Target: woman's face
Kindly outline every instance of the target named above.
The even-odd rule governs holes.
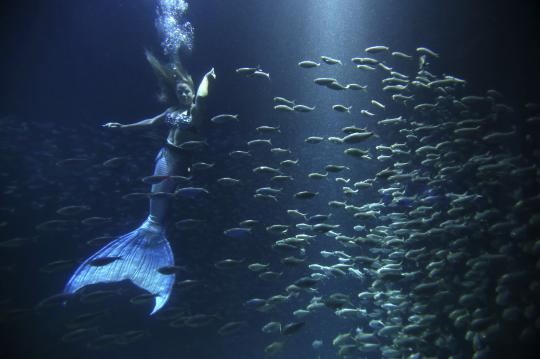
[[[185,106],[188,107],[193,103],[193,99],[194,95],[191,89],[184,83],[178,83],[176,87],[176,95],[179,102],[181,106]]]

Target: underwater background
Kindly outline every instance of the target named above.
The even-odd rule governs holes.
[[[1,45],[0,147],[2,193],[0,207],[0,328],[5,358],[446,358],[536,358],[540,327],[540,197],[539,193],[540,75],[540,4],[534,1],[323,0],[191,0],[186,16],[194,30],[193,50],[180,52],[182,61],[197,85],[211,67],[216,73],[204,111],[208,120],[219,114],[238,114],[238,121],[209,125],[204,137],[209,145],[193,154],[193,160],[213,165],[192,170],[192,186],[208,190],[205,195],[172,198],[165,229],[179,269],[170,299],[162,310],[151,316],[152,299],[133,303],[144,291],[128,283],[102,285],[97,299],[86,291],[66,301],[55,300],[79,263],[114,238],[137,227],[148,214],[147,198],[126,195],[150,191],[140,179],[152,175],[155,157],[167,137],[167,130],[125,132],[102,127],[107,122],[131,123],[160,114],[167,106],[158,101],[159,84],[145,58],[145,49],[166,61],[156,24],[157,0],[50,1],[2,2]],[[337,78],[340,84],[368,86],[365,90],[327,88],[314,83],[315,78]],[[315,109],[307,112],[275,109],[277,96]],[[271,77],[244,76],[237,68],[258,67]],[[354,57],[377,59],[372,68],[355,68]],[[254,170],[262,165],[275,169],[286,178]],[[62,215],[62,208],[80,205],[80,214]],[[303,68],[297,64],[307,59],[319,63],[315,68]],[[254,139],[271,139],[271,145],[247,145]],[[342,64],[325,64],[321,55],[341,60]],[[336,103],[353,107],[343,113],[332,108]],[[219,178],[239,179],[239,184],[227,186]],[[346,137],[355,133],[371,134],[358,141]],[[368,47],[385,45],[389,50],[364,51]],[[249,150],[249,155],[234,157],[230,152]],[[259,126],[280,127],[265,133]],[[412,58],[391,55],[397,50]],[[387,84],[405,87],[382,90]]]

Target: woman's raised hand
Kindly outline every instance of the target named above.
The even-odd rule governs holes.
[[[204,76],[210,79],[215,80],[216,78],[216,76],[214,68],[213,68]]]

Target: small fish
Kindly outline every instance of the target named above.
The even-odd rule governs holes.
[[[277,225],[273,225],[266,227],[266,229],[268,232],[279,233],[284,233],[288,230],[289,226],[288,225],[276,224]]]
[[[225,186],[233,186],[241,184],[241,180],[228,177],[218,178],[217,183],[218,183]]]
[[[342,62],[340,60],[336,59],[326,56],[320,56],[321,60],[325,62],[326,64],[333,65],[337,64],[342,65]]]
[[[237,228],[232,228],[228,229],[223,232],[224,234],[225,235],[231,238],[238,238],[236,239],[242,238],[246,238],[250,236],[251,234],[251,228],[235,227]]]
[[[341,91],[348,89],[348,87],[341,84],[336,81],[334,81],[330,83],[325,86],[328,87],[330,89]]]
[[[323,214],[317,214],[310,217],[309,216],[308,223],[312,224],[316,224],[324,222],[329,219],[332,215],[332,214],[325,215]]]
[[[366,128],[359,128],[355,126],[349,126],[341,129],[341,131],[347,134],[355,133],[360,132],[365,132],[366,130]]]
[[[319,67],[320,65],[320,64],[314,61],[309,60],[305,60],[298,63],[298,66],[304,68],[310,68]]]
[[[369,150],[365,150],[357,148],[349,148],[345,150],[344,149],[344,154],[346,154],[353,157],[359,158],[370,159],[369,154]]]
[[[256,131],[260,133],[281,133],[280,128],[279,126],[275,127],[267,126],[260,126],[256,128]]]
[[[274,110],[282,112],[294,112],[294,108],[286,105],[276,105],[275,107],[274,105]]]
[[[333,136],[329,137],[326,139],[331,143],[338,144],[342,144],[343,142],[341,138]]]
[[[315,197],[318,193],[318,192],[302,191],[301,191],[294,194],[294,198],[299,199],[311,199]]]
[[[311,277],[302,277],[294,282],[294,286],[295,285],[301,288],[311,288],[316,286],[319,282],[319,281]]]
[[[369,132],[359,132],[353,133],[342,138],[342,139],[344,143],[358,143],[364,141],[368,139],[374,135],[374,134],[375,133],[367,131]]]
[[[72,293],[60,293],[48,297],[40,301],[36,306],[37,310],[55,307],[62,305],[70,299],[72,299],[76,295]]]
[[[323,137],[313,136],[312,136],[305,139],[304,142],[311,144],[316,144],[321,142],[325,139]]]
[[[422,55],[428,55],[436,58],[440,57],[438,56],[440,55],[431,50],[425,47],[419,47],[416,49],[417,53],[418,53]]]
[[[253,73],[253,74],[249,76],[254,77],[265,78],[269,80],[270,80],[270,75],[269,73],[258,70],[254,72]]]
[[[223,124],[235,122],[239,122],[238,116],[240,115],[236,114],[234,115],[228,114],[221,114],[216,116],[215,116],[210,119],[211,122],[217,124]]]
[[[113,236],[101,236],[99,237],[93,238],[87,241],[86,242],[87,245],[94,247],[101,247],[117,237]]]
[[[384,110],[387,107],[381,103],[375,100],[371,100],[371,103],[375,106],[379,108]]]
[[[81,295],[80,299],[81,303],[95,303],[102,302],[111,298],[119,296],[123,294],[123,292],[120,288],[119,290],[98,290],[91,292],[85,292]]]
[[[236,159],[244,158],[248,157],[252,157],[251,153],[249,151],[245,151],[237,150],[238,151],[233,151],[229,152],[229,156]]]
[[[244,306],[250,308],[254,308],[256,309],[261,307],[265,305],[266,304],[266,300],[265,299],[257,298],[252,298],[243,303]]]
[[[121,257],[117,256],[111,256],[109,257],[102,257],[96,258],[87,263],[89,265],[93,267],[102,267],[121,259]]]
[[[391,55],[398,58],[406,59],[410,59],[413,57],[402,52],[394,51],[396,52],[392,52]]]
[[[307,214],[302,213],[298,210],[287,210],[287,214],[291,216],[296,216],[301,217],[305,219],[307,219]]]
[[[316,107],[311,107],[303,105],[295,105],[293,108],[294,111],[299,112],[310,112],[314,110],[315,110]]]
[[[213,167],[214,167],[214,163],[198,162],[194,163],[189,167],[193,170],[198,170],[196,171],[209,169]]]
[[[264,351],[267,356],[274,356],[281,352],[283,349],[285,345],[285,342],[283,341],[276,341],[265,347]]]
[[[253,75],[253,73],[259,70],[260,70],[260,66],[256,66],[258,67],[247,67],[239,68],[235,70],[237,74],[238,73],[244,75]]]
[[[265,173],[279,175],[277,174],[281,175],[282,173],[279,169],[271,168],[273,167],[264,166],[260,166],[258,167],[253,169],[252,172],[257,173]]]
[[[326,86],[334,82],[338,82],[336,79],[332,78],[316,78],[315,80],[314,78],[314,83],[318,85]]]
[[[247,220],[242,221],[238,224],[242,227],[253,227],[259,223],[259,222],[260,221],[256,220],[249,219]]]
[[[209,146],[209,144],[205,141],[199,141],[191,140],[193,141],[188,141],[181,143],[178,147],[183,150],[190,151],[198,151],[203,149],[204,148]]]
[[[377,123],[380,125],[392,125],[406,123],[406,120],[401,116],[394,118],[390,118],[378,121]]]
[[[269,264],[254,263],[247,266],[250,271],[257,272],[258,272],[262,270],[266,270],[269,266]]]
[[[74,205],[70,206],[62,207],[55,212],[60,215],[69,216],[75,216],[87,211],[90,210],[90,207],[85,205]]]
[[[289,100],[283,97],[274,97],[273,100],[276,103],[285,105],[292,108],[295,104],[295,101],[293,100]]]
[[[328,172],[332,172],[334,173],[339,172],[345,169],[350,170],[350,168],[346,166],[336,165],[329,165],[325,166],[325,171]]]
[[[275,201],[273,202],[278,202],[278,200],[276,196],[268,194],[255,194],[252,196],[256,199],[267,200]]]
[[[367,116],[372,117],[376,115],[366,110],[361,110],[361,114]]]
[[[277,148],[273,148],[269,151],[274,154],[291,154],[291,151],[289,149]]]
[[[308,178],[313,179],[319,180],[322,179],[326,178],[328,175],[328,173],[323,174],[321,173],[310,173],[309,175],[308,173]]]
[[[368,65],[363,64],[361,65],[356,65],[355,67],[358,69],[368,71],[375,71],[376,69],[375,67]]]
[[[171,266],[166,266],[158,268],[157,270],[160,274],[167,275],[174,275],[180,272],[185,272],[186,270],[186,268],[181,266],[169,265]]]
[[[260,279],[268,281],[273,281],[279,279],[282,275],[284,273],[280,272],[266,271],[267,272],[260,273],[258,276]]]
[[[356,58],[352,58],[351,61],[355,64],[360,65],[364,64],[375,65],[380,62],[376,59],[367,57],[365,58],[354,57]]]
[[[347,89],[356,90],[361,90],[366,92],[368,87],[367,85],[362,85],[354,83],[350,83],[352,84],[347,84],[346,87]]]
[[[251,147],[254,146],[264,145],[268,145],[272,146],[272,143],[270,139],[257,139],[247,142],[247,145]]]
[[[226,269],[233,268],[243,263],[245,259],[236,260],[234,259],[225,259],[214,263],[214,266],[219,269]]]
[[[209,194],[210,193],[207,189],[199,187],[183,187],[185,188],[180,188],[175,190],[174,195],[175,196],[179,195],[184,197],[193,199],[201,195]]]
[[[387,46],[382,45],[378,45],[376,46],[372,46],[365,49],[364,51],[368,53],[376,53],[385,52],[389,51],[389,47]]]
[[[187,219],[180,220],[176,222],[175,223],[175,227],[178,229],[192,229],[197,227],[206,222],[205,221],[205,220],[189,218]]]
[[[350,113],[350,111],[352,108],[352,106],[347,107],[343,105],[339,104],[337,104],[332,106],[332,109],[338,112],[343,112]]]
[[[49,274],[68,269],[72,268],[76,263],[77,265],[77,261],[73,260],[59,260],[48,263],[44,266],[40,268],[40,272],[47,273]]]
[[[377,64],[379,67],[386,71],[391,72],[392,70],[392,68],[386,65],[382,62],[381,62]]]
[[[281,183],[291,181],[295,180],[294,179],[292,176],[286,175],[276,175],[278,176],[273,176],[270,180],[270,182],[276,182]]]
[[[261,194],[270,194],[275,195],[281,193],[282,189],[280,187],[280,189],[269,187],[262,187],[257,189],[256,188],[256,193]]]
[[[270,322],[266,324],[261,328],[261,332],[269,334],[270,333],[280,332],[281,330],[281,323],[277,322]]]
[[[289,167],[291,166],[298,165],[299,161],[299,159],[295,160],[285,160],[280,162],[281,167],[282,166]]]
[[[126,157],[114,157],[102,163],[103,166],[107,168],[116,168],[122,165],[127,162],[128,158]]]
[[[282,327],[281,334],[286,335],[291,335],[296,333],[300,331],[300,329],[304,327],[305,323],[306,322],[292,322],[287,324]]]

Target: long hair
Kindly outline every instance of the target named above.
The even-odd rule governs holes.
[[[174,63],[164,64],[159,61],[150,51],[146,50],[145,52],[146,58],[154,71],[159,83],[160,91],[158,98],[161,102],[169,103],[171,104],[176,102],[176,85],[179,83],[184,83],[191,89],[193,93],[195,92],[194,83],[191,77],[183,67],[180,61],[175,61]]]

